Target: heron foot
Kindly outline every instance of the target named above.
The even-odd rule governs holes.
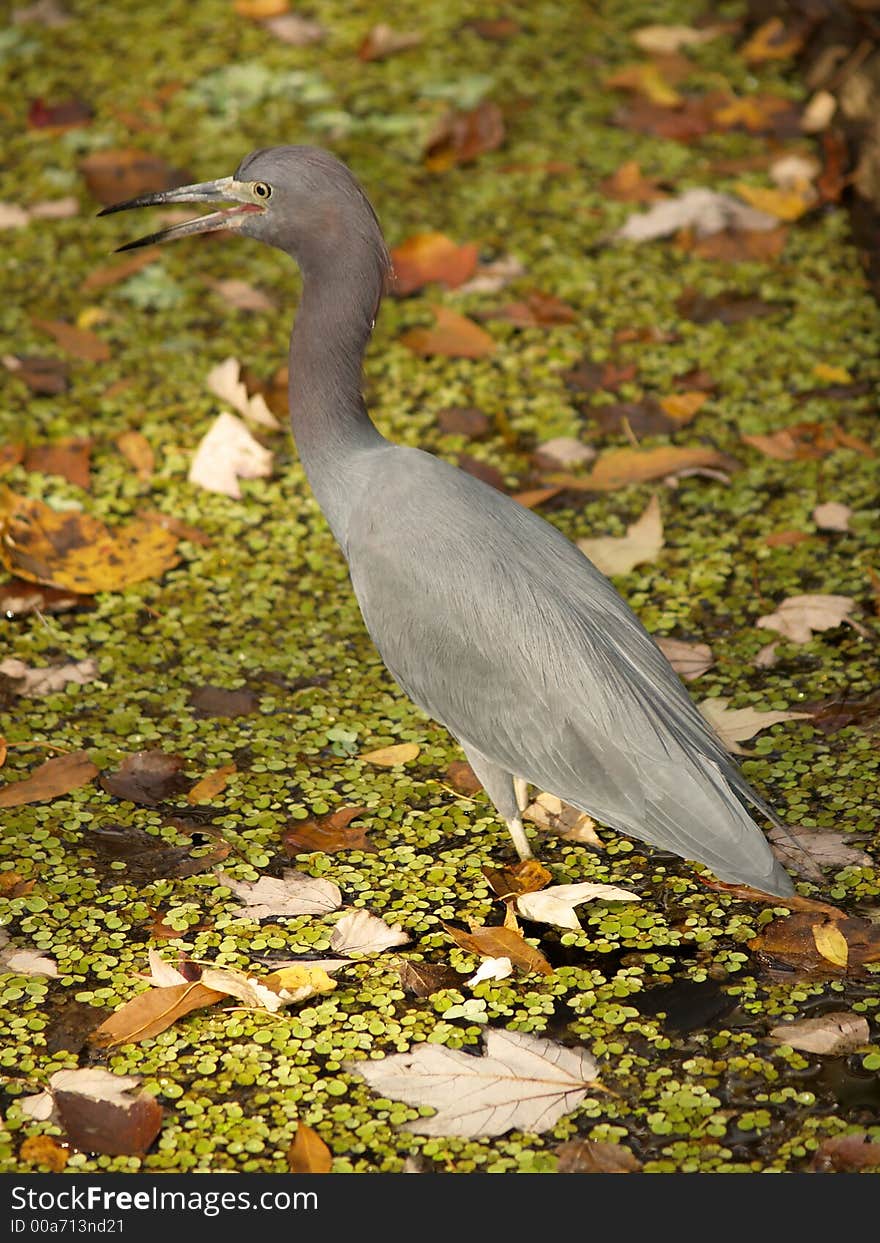
[[[507,827],[520,860],[526,860],[534,857],[529,845],[523,826],[521,816],[518,815],[513,818],[505,821]]]

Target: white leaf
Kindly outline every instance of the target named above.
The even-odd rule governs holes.
[[[20,228],[26,226],[29,222],[29,213],[23,208],[15,204],[0,201],[0,229]]]
[[[140,1087],[141,1081],[138,1077],[114,1074],[98,1067],[63,1070],[54,1073],[49,1080],[50,1089],[54,1092],[64,1091],[78,1094],[95,1101],[102,1101],[119,1105],[128,1109],[133,1102],[127,1094]]]
[[[664,546],[663,530],[659,499],[655,493],[639,519],[628,526],[626,535],[622,537],[609,536],[577,540],[577,546],[604,575],[611,576],[626,574],[642,563],[655,560]]]
[[[408,943],[410,937],[397,925],[391,926],[362,908],[347,911],[338,921],[331,936],[330,949],[341,954],[377,954],[391,947]]]
[[[244,281],[234,279],[211,279],[207,282],[227,304],[237,309],[254,312],[268,312],[276,309],[276,304],[266,293]],[[220,367],[224,367],[231,362],[237,362],[233,359],[229,359]]]
[[[308,914],[324,914],[337,910],[342,904],[341,893],[337,886],[328,880],[313,877],[292,869],[284,870],[282,878],[261,877],[257,882],[238,881],[223,873],[218,873],[218,878],[246,904],[233,912],[236,916],[258,920],[276,916],[291,917]]]
[[[595,459],[597,452],[592,446],[586,445],[572,437],[557,437],[548,441],[541,442],[537,444],[535,451],[542,459],[546,459],[555,467],[571,467],[585,464]]]
[[[526,270],[522,263],[513,256],[507,255],[489,263],[479,265],[474,276],[468,281],[458,287],[454,292],[459,295],[479,293],[496,293],[512,282],[525,274]]]
[[[32,948],[17,948],[11,944],[8,932],[4,929],[0,929],[0,973],[10,973],[26,976],[36,975],[57,978],[59,974],[56,961]]]
[[[238,999],[245,1007],[275,1012],[282,1008],[286,1003],[284,998],[254,978],[230,968],[204,968],[198,982],[205,987]]]
[[[324,29],[319,23],[304,17],[289,13],[285,13],[263,20],[261,24],[279,40],[292,46],[303,46],[322,41],[326,33]]]
[[[249,398],[246,387],[240,378],[240,363],[235,357],[229,357],[211,370],[206,378],[207,385],[211,392],[227,403],[246,419],[272,429],[278,429],[281,425],[268,408],[261,393]]]
[[[79,214],[79,200],[73,196],[68,196],[59,199],[42,201],[34,204],[29,210],[30,218],[35,219],[66,219]]]
[[[656,643],[675,671],[686,681],[694,680],[711,668],[714,663],[713,653],[708,645],[700,643],[691,643],[671,638],[657,638]]]
[[[511,975],[513,971],[513,966],[509,957],[500,957],[498,958],[488,958],[483,961],[473,976],[464,982],[467,986],[473,987],[486,980],[501,980]]]
[[[710,698],[697,705],[701,714],[718,736],[726,750],[732,754],[750,754],[737,744],[752,738],[759,732],[775,724],[791,720],[811,718],[812,713],[792,711],[759,711],[751,706],[739,709],[727,709],[728,698]]]
[[[536,892],[519,895],[515,903],[517,912],[527,919],[573,930],[582,928],[573,908],[583,903],[592,900],[609,901],[641,901],[639,895],[612,885],[586,883],[553,886]]]
[[[815,1018],[782,1023],[772,1028],[769,1034],[772,1039],[800,1050],[817,1054],[836,1056],[846,1054],[868,1043],[870,1038],[870,1027],[865,1017],[848,1011],[834,1011],[825,1013]]]
[[[774,161],[768,170],[770,178],[780,189],[785,190],[797,191],[802,189],[816,177],[821,170],[821,166],[815,158],[794,152]]]
[[[759,668],[773,668],[778,662],[778,658],[776,651],[779,641],[775,640],[761,648],[754,659],[755,666]]]
[[[22,1098],[19,1102],[20,1109],[27,1116],[38,1121],[45,1121],[52,1120],[55,1113],[54,1098],[50,1092],[45,1091],[40,1093]]]
[[[145,977],[151,984],[157,987],[172,987],[189,982],[185,976],[165,960],[161,956],[155,949],[149,949],[148,954],[148,961],[150,968],[150,974]]]
[[[656,24],[637,28],[631,35],[633,42],[642,50],[652,54],[672,54],[685,47],[697,46],[713,40],[725,31],[725,27],[720,25],[703,27],[699,29],[683,25],[667,25]]]
[[[560,1118],[576,1109],[597,1077],[597,1063],[583,1047],[570,1048],[520,1031],[489,1030],[483,1035],[484,1055],[479,1057],[432,1043],[418,1043],[409,1052],[374,1061],[345,1062],[346,1069],[363,1077],[376,1094],[417,1106],[431,1106],[437,1114],[408,1123],[406,1128],[419,1134],[473,1138],[498,1136],[512,1129],[540,1133],[552,1128]]]
[[[845,532],[849,530],[849,521],[853,511],[849,506],[838,502],[828,502],[815,507],[812,512],[812,517],[818,529]]]
[[[190,467],[188,478],[190,482],[207,490],[221,493],[236,499],[241,497],[239,478],[252,479],[271,475],[273,454],[258,443],[240,420],[225,411],[216,420],[197,448]]]
[[[34,668],[15,658],[10,657],[0,662],[0,673],[19,683],[13,688],[15,693],[22,696],[39,697],[54,693],[63,689],[68,683],[85,684],[95,679],[98,674],[98,662],[92,658],[62,665]]]
[[[784,600],[775,612],[761,617],[756,622],[756,627],[773,629],[799,645],[810,641],[814,632],[835,628],[843,623],[855,606],[855,601],[847,596],[828,594],[806,594],[790,597]]]
[[[562,801],[558,797],[541,791],[523,813],[524,819],[565,839],[597,847],[603,848],[603,843],[595,831],[595,821],[587,814]]]
[[[673,234],[682,229],[692,229],[698,237],[705,237],[725,230],[768,231],[777,227],[779,222],[775,217],[743,203],[732,196],[702,188],[687,190],[678,197],[660,201],[646,211],[633,213],[614,236],[619,239],[636,242],[650,241]]]

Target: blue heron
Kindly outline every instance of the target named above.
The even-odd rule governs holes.
[[[522,820],[528,784],[549,792],[617,831],[707,866],[721,879],[786,897],[795,891],[748,807],[781,825],[696,710],[678,676],[622,597],[592,563],[550,523],[479,480],[424,451],[391,443],[373,425],[361,394],[362,364],[389,270],[389,257],[378,220],[362,188],[346,166],[326,150],[284,145],[250,153],[230,177],[139,197],[105,209],[105,213],[159,204],[229,202],[233,206],[166,228],[120,249],[219,230],[236,231],[287,252],[302,269],[303,291],[290,343],[289,398],[293,433],[310,486],[346,559],[366,627],[390,672],[410,698],[454,735],[508,829],[520,859],[531,855]]]

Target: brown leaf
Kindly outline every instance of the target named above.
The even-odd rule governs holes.
[[[437,172],[445,171],[453,166],[470,163],[483,154],[499,148],[505,140],[504,122],[500,108],[492,102],[483,101],[476,108],[466,111],[450,110],[440,120],[428,138],[425,149],[425,164],[430,171]]]
[[[665,197],[664,193],[660,190],[656,179],[644,177],[638,162],[631,160],[622,164],[611,177],[605,179],[600,185],[600,189],[605,196],[617,201],[643,203],[655,201]]]
[[[235,763],[231,763],[221,767],[202,778],[192,787],[187,795],[187,803],[196,804],[202,801],[209,801],[224,790],[237,770]]]
[[[491,422],[487,415],[481,410],[467,407],[450,407],[438,411],[437,418],[438,427],[443,434],[452,435],[460,435],[473,439],[480,439],[489,434],[491,430]]]
[[[33,889],[36,883],[34,879],[26,879],[19,873],[15,871],[2,871],[0,875],[0,894],[5,900],[28,895]],[[3,746],[3,760],[5,763],[6,753],[5,740]]]
[[[430,282],[440,282],[448,288],[457,288],[470,278],[476,269],[479,252],[476,243],[456,244],[442,233],[431,232],[414,235],[390,251],[393,274],[389,288],[391,295],[403,296],[414,292]]]
[[[795,894],[782,898],[777,895],[771,895],[742,884],[729,884],[718,880],[705,874],[699,874],[697,878],[705,887],[738,900],[777,907],[783,906],[793,911],[812,913],[813,923],[817,913],[835,919],[844,915],[839,909],[822,902]]]
[[[425,356],[438,356],[476,359],[489,356],[495,352],[496,342],[487,332],[471,320],[443,306],[434,306],[435,326],[414,328],[404,333],[400,338],[400,342],[415,353]]]
[[[84,840],[85,846],[95,853],[99,865],[125,864],[124,878],[133,883],[163,879],[177,879],[200,874],[227,858],[231,849],[228,843],[220,842],[212,851],[196,856],[191,854],[191,846],[171,846],[136,826],[103,824],[89,831]],[[110,874],[118,877],[119,873],[114,867]]]
[[[646,98],[653,104],[667,108],[676,108],[684,103],[682,95],[675,89],[657,61],[644,61],[624,65],[605,79],[604,85],[611,88],[631,91]],[[681,58],[685,65],[691,65],[685,58]]]
[[[656,643],[675,671],[686,681],[694,681],[714,665],[714,659],[711,648],[706,644],[686,642],[672,638],[664,637],[656,639]]]
[[[417,45],[422,41],[422,35],[416,31],[406,32],[396,30],[384,22],[375,25],[370,29],[360,44],[357,54],[359,60],[366,62],[381,60]]]
[[[110,346],[94,333],[63,320],[46,320],[35,317],[32,320],[34,327],[52,336],[63,350],[77,358],[89,361],[100,362],[110,360]]]
[[[83,283],[82,289],[88,292],[114,285],[126,279],[157,260],[160,255],[159,247],[148,247],[124,258],[92,270]]]
[[[448,966],[407,960],[395,966],[400,978],[401,985],[407,993],[417,997],[427,997],[436,992],[459,987],[463,978],[455,969]]]
[[[207,278],[206,282],[220,297],[225,304],[236,309],[257,313],[273,311],[276,307],[274,300],[261,290],[242,280],[233,278],[223,280]],[[245,382],[249,391],[257,386]]]
[[[8,808],[48,801],[66,794],[91,782],[99,771],[85,751],[77,751],[51,758],[38,767],[29,777],[3,786],[0,790],[0,807]]]
[[[96,1100],[77,1092],[55,1091],[54,1100],[60,1121],[71,1144],[81,1151],[111,1155],[139,1155],[145,1153],[158,1135],[162,1123],[163,1109],[151,1094],[145,1091],[138,1094],[130,1104],[104,1100]]]
[[[500,470],[491,464],[476,458],[468,454],[458,454],[458,464],[460,469],[501,492],[506,492],[506,485],[504,477]]]
[[[637,96],[633,101],[615,113],[613,123],[622,128],[641,133],[689,144],[704,136],[716,127],[714,116],[719,99],[709,96],[699,99],[686,99],[681,107],[673,109],[656,103],[642,96]]]
[[[487,867],[482,868],[483,873],[496,895],[503,899],[541,890],[547,886],[552,879],[552,875],[537,859],[526,859],[512,866],[499,868]]]
[[[622,402],[585,407],[585,413],[596,422],[603,433],[611,435],[625,434],[630,439],[646,436],[667,435],[677,430],[677,423],[663,412],[655,399],[649,397],[637,402]]]
[[[27,356],[5,355],[2,360],[7,369],[23,381],[32,392],[39,395],[59,395],[68,389],[68,364],[62,359],[45,356]]]
[[[27,451],[24,461],[25,470],[63,477],[76,486],[89,491],[91,485],[90,466],[91,440],[73,438],[31,447]]]
[[[807,975],[842,976],[862,976],[866,965],[880,961],[880,926],[860,917],[848,917],[842,910],[827,916],[824,922],[818,924],[815,912],[799,911],[794,914],[774,921],[763,929],[758,936],[747,944],[764,959],[785,964]],[[788,899],[776,903],[788,904]]]
[[[483,18],[471,19],[464,22],[462,28],[471,30],[482,39],[495,42],[504,42],[519,33],[521,29],[520,24],[512,18],[506,17],[500,18]]]
[[[778,258],[784,249],[788,238],[788,230],[785,226],[774,229],[758,231],[729,229],[701,238],[679,236],[677,245],[701,258],[728,262],[751,261],[768,261]]]
[[[14,442],[0,447],[0,475],[4,474],[23,462],[25,453],[25,446],[23,442]]]
[[[329,1174],[332,1166],[332,1153],[318,1134],[303,1122],[299,1122],[294,1140],[288,1150],[287,1157],[289,1172],[296,1174]]]
[[[211,685],[207,685],[193,691],[189,698],[189,703],[198,718],[236,718],[252,714],[259,710],[259,696],[247,687],[233,690]]]
[[[880,1142],[872,1141],[865,1131],[856,1132],[832,1137],[822,1141],[812,1161],[812,1169],[816,1172],[859,1172],[866,1169],[880,1169]]]
[[[41,98],[37,98],[30,105],[27,116],[27,127],[34,129],[52,129],[60,132],[90,124],[94,114],[93,109],[81,99],[73,98],[50,104]]]
[[[659,405],[665,414],[681,426],[690,423],[708,399],[709,394],[703,391],[694,390],[671,394],[660,400]]]
[[[28,1163],[46,1166],[54,1173],[59,1173],[65,1168],[71,1154],[69,1150],[59,1145],[57,1141],[48,1135],[36,1135],[25,1139],[19,1150],[21,1160]]]
[[[510,494],[512,499],[530,510],[536,508],[547,501],[556,497],[565,489],[559,485],[526,490]]]
[[[741,439],[770,457],[783,461],[821,459],[842,448],[849,448],[871,458],[876,456],[874,449],[867,443],[852,436],[837,426],[817,423],[800,423],[766,434],[743,434]]]
[[[880,720],[880,688],[863,697],[850,698],[836,695],[814,703],[803,705],[810,712],[816,725],[823,732],[830,735],[844,728],[855,726],[866,729],[872,729]]]
[[[368,809],[363,806],[341,807],[323,816],[293,822],[282,834],[282,845],[288,855],[318,851],[333,853],[345,850],[374,851],[374,847],[367,839],[367,829],[363,826],[349,827],[351,821],[364,815]]]
[[[717,322],[728,325],[776,314],[785,309],[784,304],[767,302],[757,296],[744,295],[732,290],[711,297],[704,295],[693,289],[686,289],[676,302],[676,308],[683,317],[699,324]]]
[[[509,928],[472,925],[469,933],[444,923],[443,927],[450,937],[462,948],[476,955],[487,958],[508,957],[515,966],[525,971],[549,975],[553,969],[544,956],[525,941],[521,934]]]
[[[87,156],[79,165],[89,191],[98,202],[106,206],[147,193],[172,189],[191,182],[192,178],[189,174],[170,166],[161,158],[136,149],[127,148],[96,151]]]
[[[138,478],[145,482],[151,479],[155,466],[155,456],[149,442],[141,432],[131,429],[121,433],[116,437],[114,442],[121,453],[134,468]]]
[[[764,540],[765,544],[770,547],[786,547],[795,546],[811,538],[808,533],[802,531],[792,530],[783,530],[768,534]]]
[[[716,96],[712,114],[713,128],[728,129],[742,129],[750,133],[768,133],[780,138],[800,136],[800,107],[791,100],[768,94],[758,94],[739,97],[728,93],[719,104]]]
[[[582,491],[610,491],[631,485],[669,476],[697,467],[717,467],[730,469],[731,460],[717,450],[707,446],[680,447],[676,446],[659,446],[654,448],[627,448],[611,450],[601,454],[588,476],[566,479],[565,486]],[[549,476],[550,482],[562,482],[558,476]]]
[[[482,784],[467,761],[453,761],[446,770],[446,778],[457,792],[468,796],[472,796],[482,790]]]
[[[508,304],[486,314],[486,318],[505,321],[521,328],[538,327],[545,326],[550,327],[577,322],[578,314],[573,308],[554,295],[535,290],[526,293],[524,300]]]
[[[155,1037],[191,1011],[210,1006],[228,995],[207,987],[196,981],[167,987],[150,988],[119,1008],[91,1034],[90,1043],[100,1048],[107,1048],[130,1042],[140,1042]]]
[[[417,758],[420,752],[420,745],[413,743],[402,743],[380,748],[369,752],[359,754],[358,758],[363,761],[385,767],[391,767],[408,763]]]
[[[192,781],[181,773],[186,762],[182,757],[154,749],[135,752],[124,759],[118,770],[102,776],[101,785],[110,794],[121,799],[143,806],[155,806],[164,800],[185,793],[191,788]]]
[[[805,1052],[831,1056],[843,1056],[868,1043],[870,1039],[870,1027],[864,1016],[848,1011],[826,1011],[818,1017],[781,1023],[769,1030],[769,1038]]]
[[[563,1174],[623,1174],[639,1172],[642,1167],[641,1162],[625,1147],[616,1143],[592,1141],[584,1139],[575,1139],[559,1145],[554,1151],[558,1159],[558,1173]]]
[[[82,595],[50,587],[33,584],[17,579],[11,579],[0,585],[0,617],[12,618],[37,613],[48,615],[59,614],[78,609],[90,609],[94,607],[94,598],[89,595]]]
[[[154,524],[171,533],[179,540],[184,540],[205,547],[210,547],[213,543],[212,539],[199,529],[172,516],[163,513],[157,510],[144,509],[138,511],[136,517],[142,521]]]
[[[9,571],[21,578],[84,594],[102,591],[117,591],[148,578],[157,577],[178,563],[177,538],[154,523],[138,520],[110,529],[94,517],[78,511],[58,512],[42,502],[7,492],[0,500],[0,558]]]

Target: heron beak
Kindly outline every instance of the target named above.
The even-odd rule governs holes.
[[[240,228],[248,214],[264,211],[263,204],[257,201],[249,184],[236,181],[232,176],[218,180],[185,186],[170,190],[147,194],[103,208],[97,215],[103,216],[126,210],[151,206],[212,202],[235,200],[237,205],[169,227],[119,247],[116,251],[125,251],[196,234]]]

